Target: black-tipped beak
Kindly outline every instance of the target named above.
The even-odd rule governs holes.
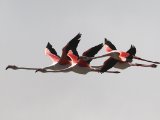
[[[18,67],[14,65],[9,65],[6,67],[6,71],[7,70],[10,68],[14,70],[16,70]]]
[[[6,70],[10,67],[8,66],[4,69]]]

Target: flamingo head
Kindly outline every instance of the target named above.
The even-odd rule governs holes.
[[[6,70],[9,69],[17,70],[19,68],[17,66],[13,65],[8,65],[6,68]]]

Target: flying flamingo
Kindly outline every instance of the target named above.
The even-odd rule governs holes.
[[[69,50],[68,54],[67,54],[70,58],[72,62],[72,66],[71,66],[67,68],[62,70],[46,71],[40,71],[45,73],[48,72],[59,72],[72,71],[79,74],[87,74],[89,72],[100,72],[99,66],[90,66],[90,62],[93,60],[85,60],[80,58],[78,54],[75,54],[75,52],[71,50]],[[93,47],[89,49],[83,53],[83,56],[90,57],[94,57],[103,46],[103,44],[99,44],[99,45]],[[113,73],[121,73],[118,71],[106,71],[104,72]]]
[[[110,58],[106,60],[101,68],[100,72],[102,73],[106,71],[107,70],[108,70],[113,67],[121,69],[126,69],[127,67],[134,66],[148,67],[152,67],[154,68],[158,66],[156,65],[155,64],[159,64],[159,62],[155,62],[143,59],[135,56],[136,52],[136,49],[132,44],[130,48],[127,52],[122,51],[118,51],[116,48],[109,40],[105,39],[105,43],[104,47],[107,53],[108,52],[107,54],[101,56],[93,57],[84,57],[84,59],[95,59],[104,57],[109,56],[110,56]],[[132,61],[132,59],[136,59],[140,60],[154,63],[154,64],[148,65],[136,63],[131,63]]]
[[[41,72],[46,71],[46,69],[56,70],[60,69],[64,69],[70,66],[71,66],[71,61],[69,57],[67,55],[68,51],[72,49],[72,50],[76,51],[76,49],[80,40],[81,36],[81,35],[79,32],[75,37],[66,44],[66,46],[64,46],[62,50],[62,54],[60,58],[57,54],[57,53],[50,43],[48,43],[45,49],[45,54],[52,60],[53,64],[49,66],[42,68],[34,68],[24,67],[20,67],[13,65],[8,65],[6,68],[6,70],[10,68],[15,70],[20,69],[30,70],[43,71]]]

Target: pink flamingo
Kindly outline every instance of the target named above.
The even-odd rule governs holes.
[[[109,40],[105,39],[105,43],[104,47],[106,51],[107,52],[108,52],[107,54],[95,57],[81,57],[84,59],[95,59],[104,57],[109,56],[110,56],[110,58],[106,60],[101,68],[100,72],[102,73],[106,71],[107,70],[108,70],[113,67],[121,69],[125,69],[131,66],[135,66],[148,67],[152,67],[154,68],[158,66],[156,65],[155,64],[160,64],[159,62],[155,62],[148,60],[143,59],[139,57],[135,56],[136,52],[136,49],[132,44],[130,48],[127,52],[117,50],[116,48]],[[148,65],[136,63],[131,63],[133,59],[137,59],[140,60],[154,63],[154,64]]]
[[[87,74],[89,72],[100,72],[99,66],[90,66],[90,62],[93,60],[85,60],[80,58],[78,54],[75,54],[75,52],[71,50],[69,50],[68,54],[67,54],[70,58],[72,62],[72,66],[69,67],[65,69],[61,70],[47,71],[42,71],[46,73],[47,72],[65,72],[72,71],[79,74]],[[103,46],[103,44],[99,44],[99,45],[93,47],[89,49],[83,53],[83,56],[91,57],[95,57],[93,56],[98,53],[98,52]],[[118,71],[106,71],[104,72],[113,73],[121,73]]]
[[[31,70],[36,70],[36,72],[38,71],[42,71],[42,72],[47,70],[48,69],[55,70],[64,69],[70,66],[71,66],[71,61],[69,57],[68,58],[67,54],[70,49],[75,50],[76,50],[77,47],[81,37],[81,35],[79,32],[75,37],[66,44],[66,46],[64,46],[62,50],[62,54],[60,58],[57,54],[57,53],[50,43],[48,43],[45,49],[45,53],[50,59],[51,57],[51,59],[53,63],[49,66],[42,68],[36,68],[24,67],[20,67],[13,65],[8,65],[6,68],[6,70],[10,68],[14,70],[20,69]]]

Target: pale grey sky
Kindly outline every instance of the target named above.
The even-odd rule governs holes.
[[[132,67],[120,72],[123,72],[117,75],[113,74],[106,74],[90,73],[86,75],[80,75],[72,72],[68,73],[44,74],[39,73],[35,74],[34,71],[25,71],[21,70],[15,71],[10,70],[6,71],[4,69],[9,64],[13,64],[21,66],[36,67],[41,67],[51,64],[51,62],[44,54],[44,49],[48,41],[52,43],[56,50],[61,54],[61,48],[75,35],[80,31],[82,34],[82,39],[78,48],[79,54],[90,47],[103,42],[105,36],[114,43],[118,49],[127,50],[133,43],[137,49],[137,56],[141,56],[153,60],[160,60],[159,48],[160,40],[160,13],[160,2],[157,0],[120,0],[99,0],[95,1],[87,0],[35,0],[0,0],[0,46],[1,62],[0,69],[1,73],[0,78],[0,119],[5,120],[89,120],[160,120],[160,69],[159,65],[156,69],[148,68],[144,68]],[[103,60],[92,62],[96,65],[102,64]],[[104,53],[103,49],[100,53]]]

